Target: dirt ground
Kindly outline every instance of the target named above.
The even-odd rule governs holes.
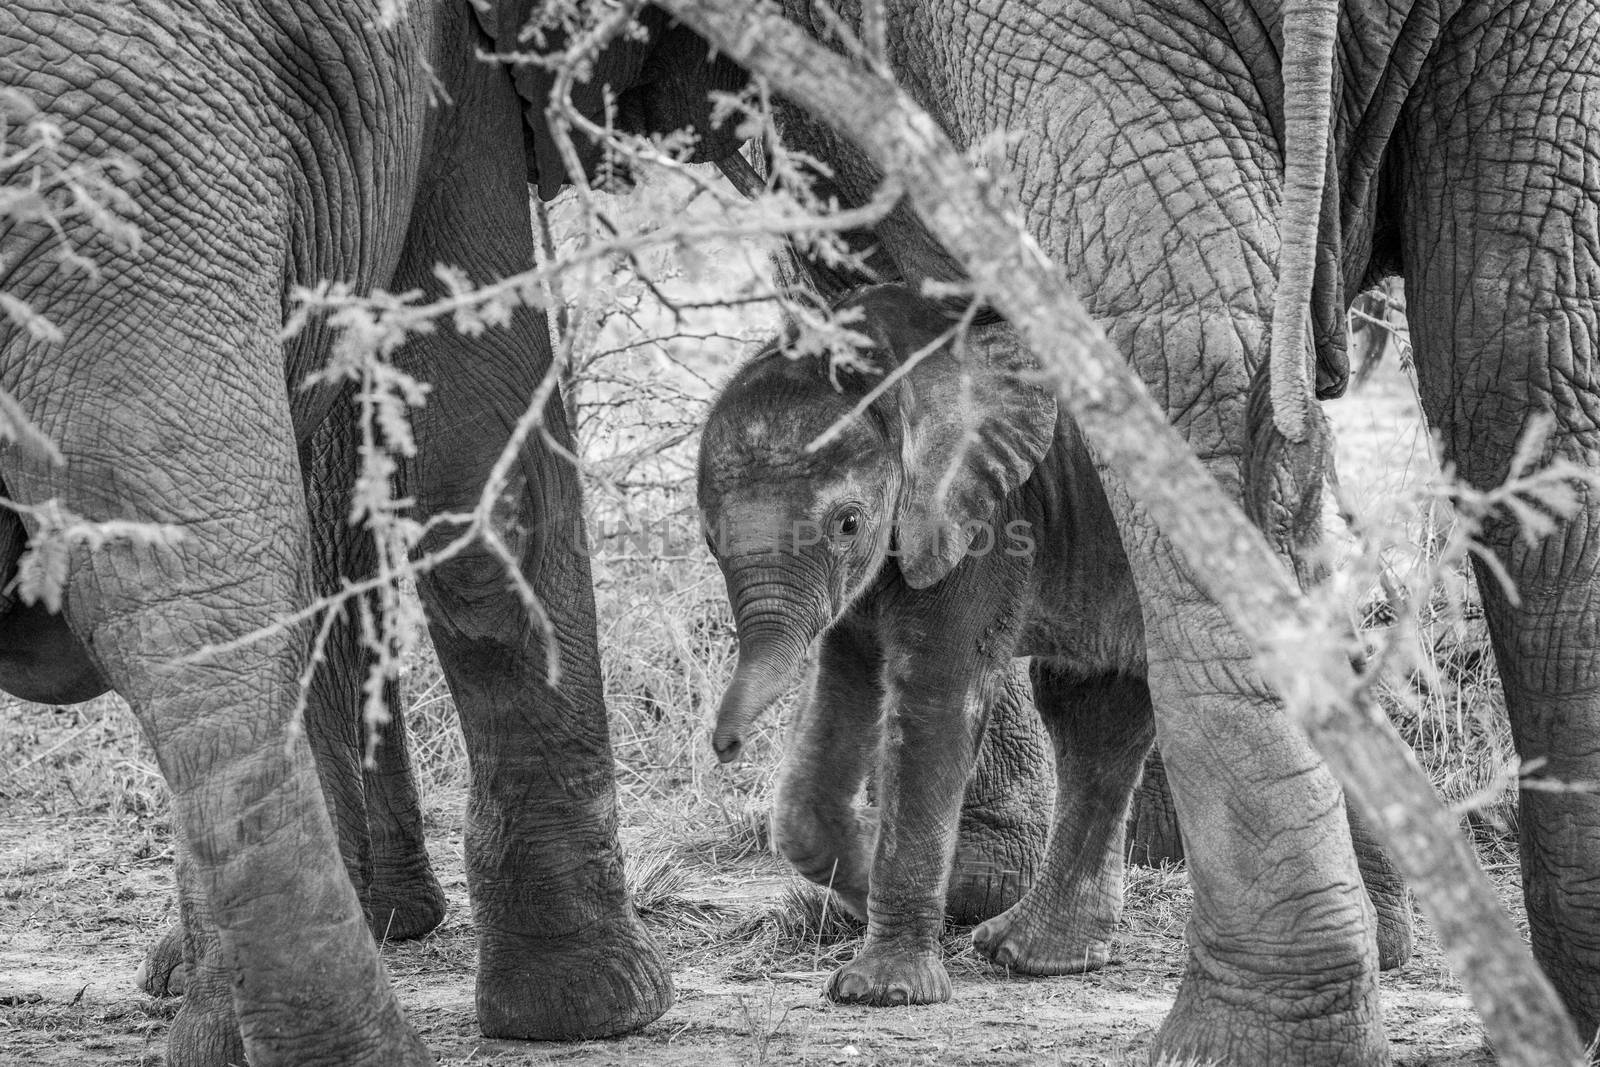
[[[474,951],[456,831],[450,830],[430,842],[452,902],[445,926],[420,942],[389,945],[384,953],[401,1000],[434,1051],[448,1064],[649,1064],[710,1066],[762,1064],[1117,1064],[1140,1061],[1176,989],[1182,962],[1181,924],[1187,909],[1187,880],[1180,872],[1130,874],[1130,905],[1113,964],[1095,975],[1041,979],[1007,977],[960,948],[949,959],[955,990],[951,1003],[927,1008],[861,1009],[829,1005],[819,993],[828,970],[801,950],[754,973],[729,964],[741,946],[716,943],[743,920],[775,908],[792,878],[771,856],[751,856],[733,866],[687,866],[681,887],[649,919],[673,959],[678,1003],[660,1020],[628,1039],[561,1046],[485,1040],[476,1031],[472,1005]],[[156,1000],[135,990],[132,979],[144,949],[174,917],[171,848],[159,818],[86,812],[66,819],[14,811],[0,823],[0,1063],[38,1065],[156,1064],[177,1002]],[[1489,1063],[1477,1017],[1425,933],[1416,960],[1382,980],[1386,1019],[1397,1062],[1407,1064]],[[1510,894],[1515,873],[1502,866],[1496,878]]]

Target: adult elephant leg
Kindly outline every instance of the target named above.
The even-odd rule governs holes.
[[[1136,789],[1128,818],[1125,836],[1128,862],[1148,867],[1180,862],[1184,857],[1182,840],[1174,803],[1160,751],[1154,747],[1145,760],[1144,772]]]
[[[259,1064],[342,1063],[424,1063],[431,1059],[400,1014],[339,855],[309,748],[302,739],[286,740],[287,711],[294,703],[301,649],[266,650],[244,670],[239,664],[217,663],[187,684],[205,687],[204,710],[184,705],[182,680],[161,684],[143,701],[138,678],[119,690],[129,693],[171,786],[189,857],[180,904],[193,952],[185,999],[170,1036],[168,1061],[175,1065]],[[107,627],[97,632],[96,646],[123,660],[117,673],[134,673],[183,644],[147,621],[141,627],[160,649],[105,641]],[[241,580],[237,558],[260,548],[259,525],[228,549],[234,581]],[[253,622],[260,628],[294,604],[287,597]],[[240,715],[238,710],[260,700],[265,689],[259,716]],[[186,613],[164,602],[159,609],[182,619]],[[239,619],[234,634],[252,628]],[[250,690],[229,692],[229,683]]]
[[[391,719],[379,729],[373,765],[365,768],[364,778],[372,861],[368,908],[374,935],[382,941],[420,938],[436,928],[445,916],[446,898],[431,865],[425,843],[422,812],[402,705],[395,686],[387,685],[385,695]]]
[[[57,494],[78,510],[174,524],[184,536],[168,547],[109,545],[73,559],[68,617],[137,715],[172,791],[175,821],[185,842],[182,899],[197,967],[170,1037],[169,1062],[184,1067],[212,1067],[246,1057],[255,1065],[327,1063],[425,1063],[430,1058],[400,1013],[339,856],[309,747],[289,726],[307,653],[300,633],[282,628],[280,619],[305,601],[307,536],[275,326],[228,319],[204,291],[184,291],[159,308],[149,307],[151,279],[132,269],[95,292],[97,312],[47,305],[68,331],[67,349],[83,359],[68,388],[54,391],[53,410],[32,413],[41,425],[72,428],[59,434],[71,479],[43,471],[11,482],[25,501]],[[192,361],[181,381],[195,395],[179,409],[170,399],[173,338],[207,337],[215,329],[233,344],[227,360]],[[152,257],[159,264],[165,234],[157,222]],[[204,644],[222,649],[197,659],[183,658]],[[147,461],[158,439],[161,463]],[[162,273],[164,285],[184,273]]]
[[[859,808],[857,799],[877,760],[882,744],[883,656],[874,634],[843,621],[821,636],[809,692],[786,743],[777,786],[774,835],[777,849],[798,872],[813,882],[831,889],[845,909],[860,920],[867,920],[869,880],[878,827],[876,815]]]
[[[995,687],[975,766],[963,799],[953,869],[946,898],[946,916],[956,923],[971,924],[984,921],[1012,907],[1034,883],[1045,852],[1055,791],[1046,731],[1029,695],[1024,661],[1018,660]]]
[[[1154,735],[1149,692],[1143,680],[1118,673],[1085,678],[1036,658],[1032,670],[1035,699],[1054,746],[1057,781],[1055,816],[1043,869],[1035,886],[1012,909],[974,930],[973,941],[979,952],[1003,967],[1030,974],[1068,974],[1100,969],[1109,958],[1111,935],[1122,909],[1124,864],[1123,834],[1130,796]]]
[[[1551,421],[1542,455],[1563,457],[1593,472],[1600,463],[1597,420],[1596,338],[1600,336],[1594,221],[1600,214],[1600,144],[1574,131],[1590,131],[1600,74],[1589,51],[1573,64],[1560,43],[1593,23],[1600,11],[1589,2],[1512,11],[1471,3],[1448,28],[1402,122],[1400,154],[1408,308],[1423,404],[1461,478],[1481,489],[1506,480],[1518,440],[1542,417]],[[1588,790],[1541,790],[1538,781],[1591,783],[1600,777],[1600,502],[1592,486],[1579,492],[1577,512],[1535,537],[1501,511],[1485,527],[1483,538],[1515,588],[1510,591],[1480,562],[1477,575],[1517,750],[1530,780],[1520,795],[1519,833],[1524,889],[1533,949],[1585,1038],[1600,1026],[1600,795]]]
[[[378,767],[363,778],[362,688],[370,661],[349,607],[330,630],[306,698],[304,721],[344,863],[376,937],[398,939],[424,935],[443,919],[444,897],[428,862],[421,832],[420,814],[404,747],[404,728],[387,732],[401,741],[377,749]],[[300,458],[312,531],[311,555],[314,587],[320,597],[338,593],[344,579],[358,580],[372,573],[374,561],[370,532],[348,525],[358,437],[348,402],[341,401],[302,446]],[[152,996],[184,995],[190,979],[193,952],[186,952],[187,936],[181,921],[151,945],[136,975],[134,984]],[[385,697],[393,723],[398,725],[399,703],[395,689],[386,686]]]
[[[1156,1043],[1157,1057],[1238,1063],[1374,1063],[1388,1058],[1377,993],[1373,910],[1360,881],[1338,785],[1264,683],[1253,655],[1125,486],[1100,472],[1139,594],[1157,739],[1175,802],[1195,895],[1185,979]],[[1112,143],[1072,136],[1030,144],[1017,178],[1033,235],[1063,263],[1156,399],[1226,491],[1244,498],[1241,474],[1251,370],[1266,354],[1267,294],[1274,292],[1279,231],[1276,209],[1281,177],[1267,102],[1232,73],[1241,48],[1270,57],[1277,47],[1260,23],[1236,22],[1229,40],[1166,35],[1117,8],[1089,7],[1080,22],[1071,6],[1064,11],[1049,89],[1031,95],[1071,115],[1065,128],[1118,130]],[[992,35],[1007,55],[1032,44],[1020,25],[1013,36]],[[1266,501],[1290,520],[1298,500]],[[1029,122],[1057,123],[1041,102]]]
[[[1295,730],[1255,669],[1252,651],[1198,588],[1149,518],[1112,476],[1104,477],[1143,602],[1156,728],[1183,830],[1196,899],[1186,933],[1190,953],[1179,994],[1156,1040],[1157,1055],[1230,1063],[1366,1064],[1388,1062],[1377,993],[1373,910],[1357,869],[1340,788],[1302,734]]]
[[[366,765],[370,739],[364,717],[366,683],[373,658],[363,643],[355,604],[348,604],[329,632],[307,701],[306,721],[348,872],[365,906],[373,934],[381,941],[422,937],[442,921],[446,901],[427,856],[415,780],[411,769],[398,687],[386,683],[382,697],[389,720],[379,730],[372,766]],[[377,571],[373,532],[350,525],[355,474],[359,465],[360,434],[353,402],[342,397],[300,451],[313,533],[313,577],[318,596],[335,596],[345,583],[363,580]]]
[[[593,1038],[621,1033],[651,1022],[672,1003],[669,971],[632,907],[624,881],[611,747],[600,679],[593,597],[577,473],[568,456],[573,445],[558,392],[552,391],[542,410],[543,426],[519,447],[506,490],[494,509],[493,527],[553,624],[546,632],[519,598],[504,562],[479,540],[419,582],[437,652],[460,715],[471,767],[465,842],[467,877],[479,939],[477,1003],[480,1026],[487,1036],[550,1039]],[[523,269],[533,261],[520,106],[502,73],[475,60],[472,41],[444,62],[459,84],[446,81],[456,105],[438,131],[432,156],[439,179],[422,189],[395,286],[439,292],[435,261],[454,263],[474,278],[489,279]],[[421,515],[471,512],[515,426],[551,368],[551,352],[542,314],[520,307],[505,326],[468,339],[447,325],[401,350],[401,363],[432,389],[415,422],[419,450],[408,479]],[[436,531],[423,546],[437,549],[451,537],[449,528]]]
[[[1395,866],[1383,843],[1364,816],[1346,801],[1346,812],[1358,866],[1376,917],[1376,935],[1379,970],[1391,970],[1404,966],[1410,959],[1413,947],[1410,894],[1403,877]]]
[[[1346,804],[1351,836],[1361,877],[1373,905],[1377,923],[1378,969],[1389,970],[1404,966],[1411,959],[1413,944],[1410,894],[1403,879],[1378,836],[1356,810]],[[1146,760],[1144,774],[1136,791],[1127,825],[1127,855],[1129,862],[1149,866],[1183,860],[1183,847],[1174,803],[1159,749],[1152,749]]]
[[[471,769],[465,840],[468,886],[480,943],[476,1003],[485,1036],[539,1039],[588,1039],[626,1032],[652,1021],[671,1005],[668,969],[632,907],[624,882],[612,757],[600,682],[593,602],[576,470],[536,435],[518,458],[516,496],[501,502],[508,521],[528,531],[515,542],[517,564],[554,624],[546,635],[507,581],[505,565],[479,542],[419,581],[434,643],[461,718]],[[550,363],[541,323],[524,313],[515,326],[468,343],[449,335],[412,344],[407,353],[410,369],[434,385],[418,429],[422,449],[414,491],[422,514],[470,511],[515,421]],[[559,397],[553,395],[544,412],[545,428],[559,448],[572,448]],[[495,233],[525,232],[526,214],[496,223]],[[559,677],[547,675],[546,641],[554,641]],[[403,275],[405,286],[425,286],[429,273]],[[448,253],[431,243],[428,255],[467,254],[466,246]],[[423,546],[439,548],[449,535],[440,535]]]
[[[330,630],[306,695],[305,732],[315,755],[318,774],[349,878],[373,924],[368,904],[372,877],[372,859],[363,782],[363,687],[370,657],[362,642],[356,603],[345,604]],[[373,532],[349,524],[359,436],[351,400],[340,397],[325,420],[301,446],[300,457],[311,529],[312,582],[318,597],[336,595],[345,581],[358,581],[374,572]]]

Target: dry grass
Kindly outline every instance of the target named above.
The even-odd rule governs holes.
[[[150,839],[142,854],[169,848],[165,814],[169,803],[166,786],[125,703],[113,694],[74,706],[47,706],[15,701],[0,695],[0,806],[11,813],[66,818],[97,813],[139,828],[140,837]]]
[[[1490,862],[1515,861],[1516,794],[1514,753],[1501,690],[1475,581],[1462,567],[1415,612],[1422,653],[1415,669],[1381,684],[1380,700],[1447,805],[1458,811]],[[1328,407],[1336,429],[1343,497],[1364,524],[1383,531],[1392,542],[1385,554],[1397,571],[1406,572],[1429,566],[1452,518],[1428,485],[1439,477],[1439,451],[1422,417],[1409,358],[1409,342],[1403,333],[1387,346],[1384,361],[1364,365],[1358,403],[1342,402]],[[1371,647],[1386,639],[1396,620],[1393,609],[1375,587],[1357,612]]]
[[[1515,860],[1517,797],[1514,748],[1504,710],[1504,700],[1480,606],[1475,600],[1462,604],[1435,604],[1422,620],[1422,631],[1432,658],[1427,669],[1412,671],[1406,678],[1387,685],[1383,693],[1390,716],[1428,774],[1443,801],[1459,812],[1486,858]]]

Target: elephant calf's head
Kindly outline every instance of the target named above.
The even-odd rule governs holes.
[[[738,668],[718,713],[713,745],[724,762],[738,755],[748,725],[782,693],[812,640],[841,615],[890,565],[916,589],[935,583],[960,561],[1003,497],[1023,483],[1051,442],[1056,409],[1046,393],[1017,375],[1018,353],[1009,329],[993,325],[957,338],[959,322],[942,305],[919,297],[901,286],[884,285],[855,291],[836,309],[867,342],[845,360],[801,349],[793,330],[771,343],[735,375],[713,407],[701,440],[699,498],[709,546],[723,569],[740,639]]]

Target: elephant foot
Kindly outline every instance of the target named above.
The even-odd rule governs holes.
[[[949,1000],[953,990],[939,950],[911,952],[877,949],[868,946],[851,962],[838,969],[830,978],[825,993],[833,1002],[874,1006],[892,1006],[941,1003]]]
[[[869,878],[876,838],[877,818],[875,809],[858,810],[850,808],[837,811],[801,804],[780,802],[775,814],[774,843],[778,851],[800,875],[815,884],[830,890],[834,901],[848,914],[859,921],[866,921]]]
[[[387,940],[409,940],[423,937],[438,927],[446,914],[446,897],[434,872],[422,841],[419,816],[416,830],[412,835],[373,840],[373,873],[365,899],[374,937],[381,943]]]
[[[476,998],[480,1028],[485,1037],[533,1040],[584,1040],[617,1036],[639,1029],[661,1016],[674,1002],[670,972],[655,943],[630,908],[626,920],[598,935],[591,927],[564,939],[542,938],[493,929],[480,930],[480,959]]]
[[[973,931],[973,943],[977,952],[997,965],[1019,973],[1035,975],[1064,975],[1095,971],[1105,966],[1110,957],[1111,931],[1114,921],[1103,923],[1086,922],[1071,912],[1041,914],[1030,898],[1026,898],[1004,913],[983,923]]]
[[[378,942],[411,940],[423,937],[441,925],[446,912],[446,899],[443,891],[429,868],[425,881],[418,881],[414,876],[410,882],[379,881],[376,874],[368,897],[368,910],[371,931]]]
[[[868,917],[868,877],[865,869],[857,870],[855,864],[840,863],[830,859],[818,861],[804,857],[797,859],[787,854],[785,856],[800,875],[809,881],[830,891],[830,896],[834,904],[857,921],[866,922]]]
[[[1381,1067],[1390,1063],[1390,1053],[1382,1025],[1375,980],[1370,971],[1344,983],[1324,978],[1315,984],[1305,977],[1293,987],[1284,986],[1285,975],[1255,974],[1228,985],[1206,975],[1192,952],[1175,1002],[1160,1030],[1151,1051],[1151,1062],[1239,1064],[1295,1064],[1309,1067]]]
[[[166,1062],[169,1067],[222,1067],[247,1063],[245,1048],[230,1000],[204,997],[188,997],[175,1017],[169,1032]]]
[[[135,975],[135,985],[147,994],[157,997],[175,997],[183,995],[190,976],[190,967],[184,960],[184,933],[181,924],[175,924],[159,939],[148,950]]]
[[[224,1001],[208,1010],[199,1006],[199,998],[190,998],[180,1009],[169,1032],[166,1067],[241,1067],[246,1064],[264,1063],[270,1067],[307,1062],[303,1047],[281,1048],[271,1036],[253,1039],[258,1055],[249,1058],[231,1003]],[[436,1063],[435,1059],[410,1026],[400,1025],[383,1031],[378,1040],[361,1044],[359,1049],[346,1049],[318,1062],[336,1062],[345,1067],[422,1067]]]

